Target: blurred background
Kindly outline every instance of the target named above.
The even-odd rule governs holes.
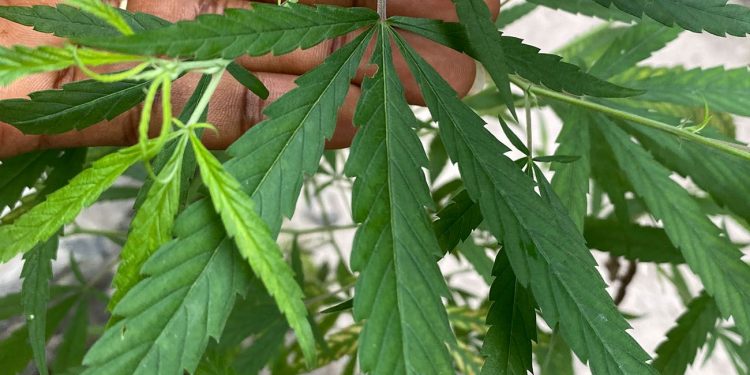
[[[131,176],[121,179],[108,202],[97,204],[86,211],[67,232],[71,234],[64,238],[54,266],[56,278],[61,284],[74,278],[71,268],[71,258],[75,260],[93,284],[105,288],[110,281],[131,215],[132,199],[118,199],[132,195],[142,172],[131,170]],[[351,184],[340,176],[332,179],[309,179],[305,186],[308,193],[301,199],[294,219],[286,224],[281,240],[289,248],[293,239],[316,263],[335,262],[341,254],[347,261],[354,233],[349,205]],[[652,354],[678,316],[685,310],[678,290],[665,278],[671,273],[652,265],[640,264],[632,277],[632,281],[620,306],[623,311],[634,316],[632,335]],[[711,67],[720,65],[728,68],[746,66],[750,63],[750,38],[723,37],[685,32],[676,40],[644,63],[653,66]],[[505,34],[521,38],[545,52],[552,52],[604,21],[540,7],[505,30]],[[466,265],[447,256],[440,264],[452,284],[476,296],[486,296],[489,288],[484,280],[475,273],[465,272]],[[533,115],[536,144],[539,153],[552,154],[555,148],[554,140],[560,128],[559,120],[550,112],[536,111]],[[719,345],[711,359],[704,363],[701,353],[688,374],[732,374],[736,372],[726,351]],[[20,290],[19,278],[22,262],[17,259],[0,267],[0,296]],[[735,223],[716,217],[717,223],[726,225],[733,242],[750,243],[750,236]],[[737,118],[738,139],[750,142],[750,120]],[[330,161],[332,175],[339,173],[347,151],[332,154]],[[695,296],[700,287],[693,275],[684,267],[685,287]],[[608,256],[596,253],[603,276],[609,280]],[[436,185],[458,176],[456,170],[448,168],[441,176]],[[333,367],[315,372],[319,374],[335,374],[340,370]],[[331,230],[306,232],[307,228],[327,227]],[[588,373],[586,367],[577,364],[580,375]],[[521,4],[521,0],[509,0],[505,6]],[[0,326],[0,337],[11,328]],[[98,319],[105,322],[106,316],[102,315]],[[691,182],[681,180],[687,187]]]

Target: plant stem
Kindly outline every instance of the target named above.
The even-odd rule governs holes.
[[[295,235],[300,235],[315,234],[325,232],[331,232],[336,231],[356,229],[358,226],[355,224],[348,225],[331,225],[312,228],[298,229],[282,229],[281,232],[286,234]]]
[[[377,5],[377,11],[379,15],[381,20],[385,21],[387,18],[387,0],[378,0]]]
[[[550,98],[591,110],[602,113],[608,116],[622,119],[632,123],[649,127],[674,135],[678,137],[716,149],[750,161],[750,148],[747,147],[705,137],[689,131],[658,121],[595,103],[573,96],[561,93],[531,84],[527,81],[517,76],[511,76],[510,78],[513,83],[522,89],[527,89],[534,94]]]
[[[210,100],[217,88],[225,70],[224,68],[220,71],[212,74],[211,80],[192,114],[187,124],[188,125],[192,125],[198,123],[201,117],[205,111],[209,104]]]

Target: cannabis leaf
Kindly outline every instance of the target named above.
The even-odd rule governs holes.
[[[46,359],[46,317],[47,305],[50,295],[50,289],[49,284],[52,278],[52,261],[56,256],[58,248],[58,239],[56,236],[37,246],[25,255],[21,276],[24,280],[22,284],[22,302],[28,330],[29,341],[37,368],[40,374],[44,375],[48,374]]]
[[[105,120],[111,120],[142,102],[145,97],[145,89],[152,83],[148,81],[123,81],[112,83],[105,83],[92,80],[87,80],[64,85],[62,90],[49,90],[36,92],[29,95],[30,99],[10,99],[0,101],[0,121],[10,124],[27,134],[58,134],[73,130],[81,130]]]
[[[472,201],[466,190],[462,190],[460,193],[454,196],[451,203],[437,213],[438,219],[433,223],[433,227],[440,245],[441,250],[445,253],[451,251],[461,242],[465,240],[470,236],[471,232],[479,226],[483,220],[479,206]]]
[[[20,253],[25,253],[37,244],[50,238],[65,224],[74,219],[83,208],[95,202],[101,193],[111,186],[118,177],[141,157],[140,147],[134,146],[109,155],[93,163],[91,167],[72,179],[68,185],[49,195],[45,201],[33,208],[10,225],[0,226],[0,262],[5,262]]]
[[[644,20],[633,26],[629,27],[613,41],[609,48],[602,54],[587,72],[600,78],[607,79],[627,70],[638,63],[650,57],[652,53],[661,49],[678,37],[682,30],[678,28],[669,28],[655,22]]]
[[[613,219],[603,219],[587,218],[585,222],[584,233],[587,244],[593,249],[609,252],[610,254],[644,262],[659,263],[684,264],[685,260],[679,250],[674,247],[663,228],[642,226],[628,223],[623,224]]]
[[[482,63],[494,82],[501,99],[515,117],[514,99],[510,89],[505,53],[501,42],[501,33],[497,31],[497,27],[492,22],[489,10],[484,0],[453,0],[460,22],[465,28],[467,36],[468,44],[473,52],[473,57]]]
[[[593,2],[590,0],[527,0],[531,3],[541,5],[549,8],[562,10],[574,14],[580,14],[593,17],[597,17],[605,20],[626,22],[630,23],[636,20],[636,18],[615,8],[608,8]]]
[[[0,211],[7,207],[12,208],[15,203],[20,199],[25,189],[33,187],[42,176],[48,165],[59,153],[55,151],[41,151],[39,152],[34,152],[3,160],[0,166]]]
[[[141,271],[147,278],[135,285],[115,308],[112,314],[124,318],[111,326],[86,354],[83,364],[88,367],[84,374],[149,374],[158,368],[160,373],[177,374],[186,371],[193,373],[210,338],[219,339],[224,324],[232,309],[235,296],[247,289],[247,273],[231,240],[225,238],[225,233],[220,223],[204,223],[192,216],[176,221],[175,234],[180,237],[180,241],[172,241],[159,249],[144,265]],[[212,214],[210,206],[205,206],[206,210],[196,217]]]
[[[703,293],[698,297],[693,299],[687,307],[687,311],[682,314],[677,320],[676,326],[667,333],[667,339],[657,347],[653,365],[662,375],[677,375],[684,374],[688,367],[694,360],[698,352],[706,343],[707,336],[714,332],[717,322],[720,318],[720,313],[713,299],[707,293]]]
[[[251,10],[235,9],[227,9],[224,15],[205,14],[191,21],[181,21],[171,26],[139,33],[135,35],[115,38],[105,38],[85,37],[78,40],[82,44],[115,51],[130,51],[135,54],[158,55],[166,55],[176,57],[190,57],[200,60],[216,58],[232,59],[245,54],[256,56],[272,53],[279,56],[299,48],[309,48],[325,40],[340,36],[375,23],[378,19],[377,14],[371,10],[363,8],[346,8],[331,6],[308,6],[289,3],[284,7],[268,4],[256,3]]]
[[[43,46],[34,48],[19,45],[8,48],[0,46],[0,86],[6,86],[18,79],[31,74],[61,70],[75,65],[74,52],[74,47],[63,47]],[[82,63],[91,66],[105,65],[122,62],[141,61],[142,57],[87,49],[81,49],[75,52]]]
[[[501,251],[497,257],[493,272],[495,278],[490,293],[492,304],[488,313],[487,323],[490,327],[485,338],[482,354],[487,357],[481,374],[494,374],[525,375],[532,370],[532,340],[536,341],[536,316],[531,294],[517,281],[505,252]]]
[[[0,17],[21,24],[33,27],[36,31],[53,34],[59,37],[70,38],[89,36],[116,36],[121,35],[120,31],[104,20],[78,8],[63,4],[58,4],[54,7],[43,5],[35,5],[30,7],[12,6],[0,6]],[[119,9],[115,9],[130,27],[135,32],[166,26],[169,22],[153,15],[142,13],[132,13]]]
[[[637,97],[637,100],[672,103],[686,106],[701,107],[707,105],[712,112],[724,112],[736,114],[742,116],[750,116],[750,100],[747,93],[750,88],[750,72],[747,67],[742,67],[728,70],[721,66],[708,69],[697,68],[690,70],[685,70],[681,68],[659,68],[639,67],[615,78],[618,82],[646,91],[643,95]]]
[[[506,58],[507,69],[509,73],[517,74],[532,82],[542,84],[556,91],[563,91],[577,95],[587,95],[599,97],[627,97],[637,95],[640,91],[618,86],[583,72],[578,66],[563,62],[559,56],[541,53],[538,48],[522,43],[521,39],[508,36],[501,36],[500,42]],[[404,17],[391,17],[390,20],[395,27],[415,33],[454,49],[468,54],[473,57],[477,58],[477,52],[470,48],[467,39],[467,35],[460,24],[433,20]]]
[[[508,7],[504,6],[501,13],[500,13],[496,22],[497,29],[502,29],[524,17],[533,11],[537,8],[536,4],[527,2],[516,5]]]
[[[708,293],[714,297],[724,317],[732,315],[741,331],[750,335],[750,307],[745,303],[750,297],[750,267],[741,260],[742,254],[721,232],[703,212],[698,204],[686,191],[670,178],[670,171],[658,163],[642,148],[631,141],[627,134],[608,118],[599,115],[595,118],[599,125],[596,129],[601,132],[609,145],[619,166],[632,185],[636,194],[643,198],[651,213],[657,218],[663,221],[665,231],[672,241],[680,250],[691,269],[700,277]]]
[[[294,274],[285,261],[281,252],[267,227],[255,210],[253,201],[241,189],[240,183],[231,175],[223,169],[220,162],[208,151],[195,134],[191,132],[190,140],[196,155],[196,159],[201,171],[201,176],[210,193],[212,203],[221,218],[228,236],[234,239],[241,255],[248,261],[255,274],[262,280],[268,291],[275,299],[278,306],[297,335],[297,339],[309,364],[315,363],[315,344],[311,328],[307,320],[307,311],[302,300],[303,293],[300,287],[295,281]]]
[[[618,8],[632,15],[641,18],[644,14],[668,26],[676,24],[689,31],[698,32],[704,31],[720,36],[728,34],[736,36],[744,36],[750,32],[750,9],[743,6],[732,4],[727,4],[727,0],[592,0],[608,8],[613,4]]]
[[[414,129],[417,121],[407,103],[392,60],[390,29],[382,25],[371,62],[380,66],[377,75],[365,81],[361,98],[355,114],[355,123],[361,127],[354,141],[345,171],[347,175],[356,176],[352,208],[354,221],[362,223],[354,243],[351,264],[353,270],[360,272],[355,291],[354,314],[356,320],[366,320],[360,339],[359,357],[362,370],[374,374],[402,374],[426,371],[436,374],[454,373],[447,347],[456,345],[441,298],[448,295],[448,290],[435,260],[442,255],[424,208],[432,204],[422,167],[427,167],[427,160]]]
[[[589,183],[591,169],[590,156],[590,141],[588,125],[581,120],[587,115],[581,108],[573,108],[562,111],[556,111],[560,116],[563,123],[563,127],[557,140],[559,144],[555,155],[577,155],[581,158],[572,163],[553,163],[551,169],[555,172],[552,182],[553,189],[567,208],[569,215],[580,231],[583,229],[584,219],[587,215]]]
[[[478,202],[490,230],[504,245],[514,271],[522,285],[530,287],[548,325],[558,328],[580,358],[590,363],[595,373],[654,373],[653,369],[645,363],[648,356],[624,330],[629,327],[604,290],[604,283],[595,268],[595,263],[582,238],[560,204],[554,209],[534,192],[532,181],[507,158],[502,155],[509,150],[501,144],[484,127],[484,121],[457,99],[455,93],[437,73],[401,39],[397,37],[397,42],[421,88],[432,115],[438,122],[448,153],[458,164],[470,196]]]

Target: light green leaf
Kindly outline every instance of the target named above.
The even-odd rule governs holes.
[[[260,278],[297,335],[297,339],[309,364],[314,364],[316,355],[313,334],[307,318],[307,310],[302,300],[304,295],[300,287],[295,280],[294,273],[284,259],[280,249],[274,240],[267,226],[256,212],[252,199],[242,191],[240,183],[222,167],[220,163],[192,132],[190,138],[203,181],[210,193],[212,203],[221,218],[228,236],[234,239],[240,253],[249,263],[255,274]]]
[[[750,70],[746,67],[737,68],[728,70],[720,66],[708,69],[697,68],[690,70],[685,70],[681,68],[655,68],[643,67],[631,70],[615,78],[616,81],[645,91],[644,94],[633,99],[659,103],[664,102],[702,108],[707,104],[711,112],[724,112],[736,114],[742,116],[750,116],[750,98],[747,94],[750,89]]]
[[[706,290],[715,300],[724,317],[733,316],[738,326],[743,333],[750,336],[750,306],[747,302],[750,298],[750,267],[741,260],[742,254],[722,233],[702,211],[698,204],[687,191],[670,178],[670,171],[655,161],[643,148],[631,141],[627,133],[606,117],[597,114],[596,120],[600,126],[596,127],[603,135],[610,146],[620,168],[632,185],[636,194],[643,198],[652,215],[663,222],[664,229],[674,245],[679,248],[691,269],[701,278]]]
[[[0,47],[0,86],[6,86],[23,77],[28,75],[65,69],[76,65],[73,54],[73,47],[62,47],[44,46],[33,48],[19,45],[12,47]],[[129,62],[143,60],[140,57],[81,48],[77,53],[80,60],[88,66],[94,66],[105,65],[123,62]]]
[[[521,284],[530,288],[548,325],[559,328],[563,336],[582,360],[590,363],[593,372],[604,374],[655,373],[646,361],[650,358],[624,330],[630,328],[604,289],[605,285],[596,268],[596,264],[574,224],[551,191],[545,187],[546,201],[534,192],[534,183],[503,154],[508,151],[484,126],[484,121],[460,101],[447,83],[415,52],[399,38],[398,44],[419,84],[432,115],[438,121],[445,145],[452,160],[457,162],[470,196],[479,203],[488,228],[504,245],[516,276]]]
[[[90,167],[71,180],[68,185],[49,195],[44,202],[36,206],[11,224],[0,226],[0,262],[5,262],[17,255],[29,251],[33,246],[50,238],[65,224],[74,219],[82,209],[94,203],[100,195],[113,184],[115,180],[131,166],[141,158],[140,147],[134,146],[106,156],[96,162]]]
[[[114,292],[109,303],[110,310],[115,307],[122,298],[140,279],[140,267],[157,248],[172,238],[172,227],[179,207],[182,167],[183,158],[187,143],[187,136],[178,140],[178,144],[170,158],[156,177],[163,182],[157,182],[151,186],[144,202],[138,210],[130,225],[130,231],[126,242],[120,253],[120,263],[113,279]]]
[[[533,372],[532,365],[532,340],[536,341],[536,316],[531,295],[516,279],[505,251],[501,251],[496,258],[493,273],[495,279],[492,285],[489,298],[492,303],[487,316],[487,323],[490,327],[485,337],[481,353],[487,357],[481,374],[516,375],[525,375],[529,372]]]
[[[46,315],[47,305],[50,298],[50,282],[52,278],[52,262],[56,257],[58,246],[58,240],[56,236],[51,238],[45,243],[38,245],[24,256],[24,264],[21,274],[23,279],[22,288],[22,300],[29,338],[30,345],[33,353],[34,361],[40,374],[44,375],[48,374],[48,370],[46,358]]]
[[[160,374],[181,374],[194,372],[207,345],[210,337],[218,339],[233,306],[236,295],[246,290],[248,275],[242,261],[230,240],[226,238],[220,223],[205,223],[189,217],[175,223],[175,234],[181,237],[181,241],[172,241],[161,247],[143,266],[142,273],[147,277],[130,290],[115,308],[112,314],[123,318],[108,329],[86,354],[83,363],[88,367],[84,374],[138,375],[154,373],[156,368]]]
[[[618,8],[640,19],[644,14],[668,26],[676,24],[689,31],[698,32],[704,31],[720,36],[728,34],[736,36],[744,36],[750,32],[750,9],[743,6],[732,4],[727,4],[727,0],[592,0],[608,8],[613,4]]]
[[[633,67],[638,63],[650,57],[652,53],[662,49],[670,42],[677,38],[682,30],[678,28],[670,28],[652,21],[643,21],[635,25],[627,28],[610,46],[589,70],[589,74],[605,79],[610,78]]]
[[[657,348],[653,366],[663,375],[682,375],[696,358],[697,353],[706,343],[707,336],[714,332],[720,317],[720,313],[713,299],[708,294],[704,293],[692,300],[683,314],[679,317],[676,324],[667,334],[667,338]]]
[[[99,0],[66,0],[66,3],[79,8],[84,11],[89,13],[106,22],[116,29],[121,33],[125,35],[133,35],[133,30],[129,24],[125,20],[121,14],[117,9]]]
[[[232,59],[245,54],[256,56],[272,53],[276,55],[286,54],[300,48],[306,49],[325,41],[375,23],[379,19],[376,12],[363,8],[348,8],[329,6],[309,6],[290,3],[283,7],[271,4],[254,3],[251,10],[237,9],[227,9],[223,15],[209,14],[202,15],[191,21],[183,21],[171,26],[139,33],[132,36],[113,38],[89,37],[78,40],[82,44],[120,52],[149,55],[166,55],[176,57],[190,57],[200,60],[216,58]]]
[[[365,81],[354,121],[361,128],[354,140],[345,171],[347,175],[356,177],[352,206],[354,220],[361,224],[354,242],[351,262],[352,270],[360,273],[355,289],[354,316],[357,321],[364,320],[364,327],[360,339],[359,361],[362,371],[373,374],[454,374],[449,348],[456,345],[441,298],[448,295],[448,290],[435,260],[443,254],[432,230],[425,210],[432,202],[422,168],[428,165],[426,156],[414,129],[418,123],[405,99],[404,92],[393,63],[389,28],[382,26],[371,62],[379,66],[377,74]]]

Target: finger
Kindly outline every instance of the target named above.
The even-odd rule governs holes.
[[[270,90],[269,100],[263,100],[254,95],[228,75],[225,75],[211,102],[209,109],[208,121],[217,127],[218,133],[206,132],[203,138],[205,144],[212,149],[223,149],[227,147],[252,126],[263,120],[262,111],[274,100],[295,87],[296,76],[271,73],[259,73],[258,76]],[[138,139],[138,126],[140,115],[140,108],[136,108],[116,118],[80,131],[74,131],[58,135],[25,135],[10,125],[0,123],[0,159],[27,152],[44,149],[65,148],[88,146],[125,146],[135,144]],[[352,125],[354,109],[359,95],[359,87],[352,85],[344,104],[340,110],[335,135],[326,145],[330,148],[348,147],[355,132]],[[188,75],[173,84],[173,100],[175,112],[179,112],[192,94],[199,78],[197,75]],[[156,111],[153,116],[152,136],[156,135],[161,114]],[[25,88],[19,85],[17,93],[26,93]]]

